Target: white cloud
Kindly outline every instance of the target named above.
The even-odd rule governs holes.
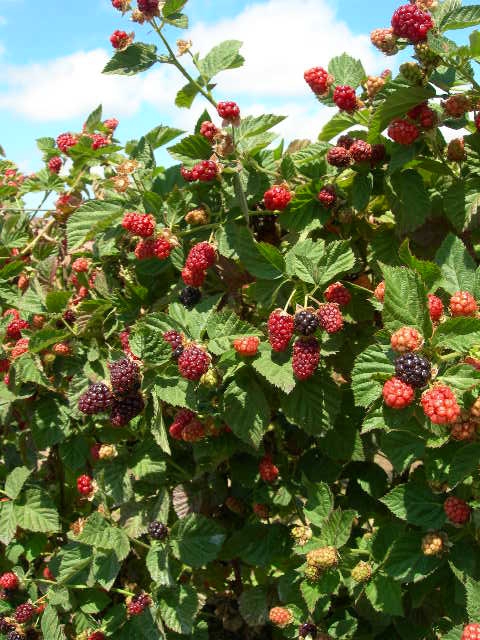
[[[346,24],[338,19],[326,0],[257,0],[233,18],[223,19],[211,24],[198,23],[187,35],[194,41],[194,49],[204,54],[214,45],[225,39],[238,39],[244,42],[242,53],[247,60],[243,68],[222,73],[216,93],[219,99],[232,99],[238,101],[244,114],[271,111],[290,116],[278,129],[281,134],[291,138],[314,136],[333,112],[318,103],[303,80],[304,69],[319,65],[326,66],[331,57],[346,51],[363,61],[368,73],[375,73],[382,69],[382,58],[371,46],[367,35],[354,35]],[[119,117],[136,115],[145,104],[160,110],[161,121],[189,129],[205,106],[200,100],[192,111],[178,110],[173,105],[175,93],[186,82],[171,66],[163,65],[148,73],[133,77],[101,75],[101,71],[111,54],[102,48],[91,51],[81,51],[53,60],[26,66],[0,66],[0,107],[34,121],[59,121],[74,118],[82,118],[99,103],[103,102],[105,114]],[[147,39],[138,27],[137,40]]]

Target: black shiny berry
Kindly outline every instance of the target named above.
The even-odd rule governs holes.
[[[78,407],[81,412],[90,415],[100,413],[110,409],[114,400],[112,393],[105,383],[97,383],[90,386],[86,392],[79,398]]]
[[[304,638],[305,638],[310,635],[312,639],[316,637],[317,632],[317,628],[315,624],[309,623],[305,623],[300,626],[299,631],[299,637]]]
[[[114,393],[120,395],[125,395],[137,391],[140,387],[140,370],[138,364],[129,358],[124,358],[113,363],[109,364],[111,385]]]
[[[133,395],[120,399],[115,399],[110,414],[110,422],[115,427],[123,427],[142,412],[144,408],[144,401],[142,396],[138,394]]]
[[[183,289],[179,295],[179,300],[185,307],[189,309],[194,307],[201,299],[202,295],[200,289],[188,286]]]
[[[64,313],[63,315],[63,319],[64,319],[66,323],[71,325],[75,323],[76,319],[76,317],[75,313],[71,310],[67,309]]]
[[[415,388],[420,388],[425,386],[428,382],[431,376],[431,364],[427,359],[415,353],[405,353],[397,358],[395,362],[395,369],[396,377]]]
[[[158,521],[154,521],[150,523],[148,529],[148,533],[151,538],[155,540],[164,540],[168,535],[168,529],[166,525]]]
[[[4,616],[0,616],[0,633],[5,634],[9,631],[10,631],[15,628],[10,624],[10,623],[6,621]]]
[[[319,320],[315,313],[305,309],[300,311],[295,314],[294,323],[296,333],[306,336],[312,335],[317,329],[319,325]]]
[[[9,631],[7,635],[7,640],[25,640],[25,636],[14,629],[10,631]]]
[[[183,345],[179,345],[177,348],[172,351],[172,357],[174,360],[178,360],[179,356],[180,357],[184,350],[184,346]]]

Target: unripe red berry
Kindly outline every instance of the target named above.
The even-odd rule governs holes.
[[[270,315],[268,322],[268,329],[269,341],[274,351],[281,352],[285,351],[287,348],[293,335],[294,329],[294,317],[281,309],[275,309]]]
[[[210,160],[205,160],[196,164],[191,171],[191,175],[194,181],[197,180],[204,182],[208,182],[212,181],[217,177],[219,170],[218,165],[214,162]]]
[[[69,133],[64,133],[57,136],[56,143],[59,149],[64,153],[68,153],[69,149],[77,144],[78,141],[77,137]]]
[[[457,94],[459,95],[454,95],[443,101],[442,102],[442,106],[447,114],[452,117],[457,118],[461,117],[465,114],[471,110],[472,106],[471,100],[468,96],[461,94]]]
[[[183,441],[193,443],[199,441],[205,437],[205,429],[201,422],[197,419],[193,419],[187,424],[183,427],[181,436]]]
[[[287,608],[283,607],[275,607],[270,610],[269,614],[269,618],[272,623],[279,628],[283,628],[287,626],[293,622],[293,616],[291,612]]]
[[[467,155],[465,149],[465,144],[463,138],[458,138],[450,141],[447,148],[447,157],[449,161],[454,162],[461,162],[467,159]]]
[[[410,145],[419,137],[420,131],[416,125],[404,119],[398,118],[391,123],[388,128],[388,135],[393,141],[403,145]]]
[[[346,306],[350,303],[351,299],[351,295],[347,288],[343,284],[339,282],[335,282],[326,289],[324,293],[325,299],[329,302],[337,303],[341,306]]]
[[[198,271],[204,271],[213,266],[216,258],[216,249],[208,242],[200,242],[192,247],[190,250],[185,263],[185,267],[188,269]]]
[[[372,44],[378,49],[387,55],[393,55],[398,52],[397,37],[393,32],[393,28],[380,28],[372,31],[370,37]]]
[[[195,381],[200,379],[208,370],[210,365],[211,359],[210,355],[206,351],[195,344],[191,344],[186,346],[178,360],[178,367],[181,376],[189,380]]]
[[[478,305],[474,297],[468,291],[458,291],[451,297],[449,306],[452,316],[475,316],[478,310]]]
[[[413,402],[415,394],[413,388],[398,378],[394,377],[385,382],[382,393],[386,406],[396,409],[402,409],[409,405]]]
[[[381,281],[377,286],[374,292],[374,296],[379,302],[383,303],[385,298],[385,281]]]
[[[203,285],[206,277],[206,271],[202,270],[195,269],[191,269],[187,267],[184,267],[181,273],[181,277],[186,285],[192,287],[197,288]]]
[[[337,200],[337,196],[335,187],[331,185],[327,185],[322,188],[317,197],[319,201],[324,208],[329,209],[335,206]]]
[[[340,168],[348,167],[352,162],[352,158],[349,152],[346,148],[339,146],[335,146],[330,149],[327,153],[327,162],[331,165]]]
[[[27,602],[18,606],[15,611],[15,621],[20,624],[27,622],[35,615],[36,611],[36,607],[31,603]]]
[[[122,227],[134,235],[137,235],[143,238],[147,238],[153,235],[156,224],[154,216],[150,214],[139,213],[135,212],[130,212],[125,214],[122,223]]]
[[[114,49],[118,50],[122,50],[129,46],[133,40],[132,36],[133,35],[121,30],[115,30],[110,37],[110,41]]]
[[[50,159],[48,163],[48,167],[51,173],[55,174],[59,173],[61,169],[63,164],[62,160],[59,156],[55,156]]]
[[[414,4],[406,4],[398,8],[393,14],[391,22],[393,32],[397,37],[406,39],[413,43],[424,42],[427,38],[428,31],[432,29],[434,25],[431,15],[421,10]]]
[[[349,150],[351,156],[356,163],[370,162],[372,155],[372,147],[369,143],[362,140],[356,140],[352,145]]]
[[[233,345],[236,352],[243,356],[254,356],[257,354],[260,340],[257,336],[244,336],[234,340]]]
[[[81,495],[88,496],[92,493],[94,488],[92,478],[86,474],[81,476],[77,480],[77,490]]]
[[[391,346],[393,350],[399,353],[404,353],[419,350],[422,346],[424,341],[423,338],[416,328],[403,327],[396,331],[391,337]]]
[[[461,412],[454,393],[450,388],[444,385],[437,385],[424,392],[421,401],[424,412],[434,424],[450,424],[456,422]]]
[[[304,380],[313,376],[318,366],[320,358],[320,346],[318,340],[313,337],[308,338],[299,338],[294,344],[292,362],[293,373],[298,380]]]
[[[278,210],[283,211],[289,204],[292,198],[292,194],[287,187],[281,185],[277,185],[272,187],[264,193],[264,203],[267,210],[272,211]]]
[[[217,127],[213,123],[208,121],[203,121],[200,127],[200,135],[201,135],[210,141],[212,141],[218,132]]]
[[[429,312],[431,320],[435,322],[439,320],[443,314],[444,308],[442,300],[438,297],[432,294],[428,294],[428,298]]]
[[[313,92],[320,97],[326,97],[330,91],[330,88],[333,83],[334,79],[326,70],[321,67],[314,67],[304,72],[304,79],[310,87]]]
[[[88,271],[90,262],[87,258],[81,257],[82,258],[78,258],[73,262],[72,266],[72,270],[76,273],[84,273]]]
[[[29,338],[20,338],[16,343],[11,352],[11,359],[14,360],[22,355],[28,351],[29,342]]]
[[[354,111],[358,108],[357,103],[357,98],[355,90],[351,86],[345,85],[343,86],[337,86],[334,91],[333,100],[336,105],[339,109],[350,113]]]
[[[444,503],[444,510],[447,517],[453,524],[463,525],[470,519],[471,509],[469,505],[463,500],[455,496],[448,496]]]
[[[462,634],[461,640],[480,640],[480,623],[470,623],[464,627]]]
[[[274,464],[270,455],[265,455],[261,460],[259,464],[259,472],[261,479],[265,482],[270,483],[274,483],[278,477],[279,473],[278,467]]]
[[[102,134],[97,133],[93,133],[91,137],[92,141],[92,145],[91,146],[93,150],[96,150],[107,146],[110,144],[110,140]]]
[[[222,118],[227,121],[232,122],[236,120],[240,117],[240,110],[238,106],[235,102],[228,101],[218,102],[217,109],[218,115]]]
[[[7,590],[16,590],[19,585],[19,580],[16,574],[12,572],[6,572],[0,576],[0,587]]]
[[[332,334],[336,333],[342,330],[343,326],[343,318],[340,307],[337,303],[327,303],[322,305],[321,305],[317,311],[317,316],[321,326],[327,333]]]

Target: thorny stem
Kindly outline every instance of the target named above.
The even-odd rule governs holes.
[[[31,243],[26,246],[23,250],[20,255],[26,255],[31,252],[42,238],[48,233],[55,222],[55,219],[51,219],[47,224],[38,234],[32,241]]]

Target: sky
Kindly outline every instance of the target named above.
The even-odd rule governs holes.
[[[116,28],[135,32],[135,41],[154,42],[156,37],[148,25],[133,24],[112,7],[110,0],[0,0],[0,143],[4,148],[8,158],[16,162],[22,171],[30,172],[40,168],[41,158],[35,144],[36,138],[80,130],[86,117],[99,103],[103,104],[105,117],[116,117],[121,121],[116,136],[123,141],[138,137],[160,124],[190,130],[206,104],[198,98],[190,112],[173,105],[175,93],[185,83],[177,71],[166,65],[158,65],[148,72],[134,77],[101,75],[101,70],[112,54],[109,36]],[[225,39],[237,39],[245,42],[241,52],[247,60],[243,68],[219,74],[215,95],[218,100],[236,100],[244,114],[275,113],[289,117],[276,130],[288,139],[316,137],[322,126],[335,112],[318,103],[303,80],[303,70],[315,66],[327,66],[330,58],[345,51],[362,60],[368,74],[375,75],[396,63],[374,49],[368,35],[374,28],[387,26],[400,0],[189,0],[185,10],[191,20],[188,31],[172,30],[169,34],[172,43],[179,37],[193,40],[193,50],[205,55],[211,47]],[[463,4],[474,4],[475,0],[468,0]]]

